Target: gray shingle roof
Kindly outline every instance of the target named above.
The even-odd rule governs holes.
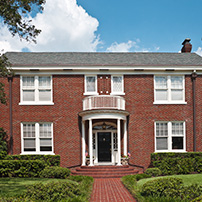
[[[31,52],[27,53],[21,52],[7,52],[6,55],[13,66],[73,66],[202,66],[202,57],[194,53],[149,53],[151,52],[143,53],[113,53],[101,52],[103,53],[95,52],[36,52]]]

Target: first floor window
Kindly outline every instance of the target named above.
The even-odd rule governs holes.
[[[156,146],[155,150],[158,151],[166,152],[167,151],[185,151],[185,122],[178,122],[174,121],[176,122],[156,122],[155,125],[155,136]]]
[[[25,153],[52,153],[53,151],[53,134],[52,123],[22,123],[22,152]]]

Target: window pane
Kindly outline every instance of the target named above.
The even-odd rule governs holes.
[[[172,149],[183,149],[183,137],[172,137]]]
[[[39,77],[39,86],[42,87],[50,88],[51,86],[51,77]]]
[[[40,151],[52,151],[52,147],[50,146],[41,146],[40,149]]]
[[[181,76],[171,76],[171,88],[174,89],[182,89],[183,87],[183,77]]]
[[[155,77],[156,89],[167,89],[167,77]]]
[[[172,123],[172,135],[184,135],[183,130],[183,123],[182,122],[180,123]]]
[[[96,80],[95,77],[86,77],[86,80],[87,84],[86,82],[87,92],[95,92],[96,91],[96,87],[95,84],[96,86],[95,81]]]
[[[122,76],[118,77],[114,76],[113,79],[113,92],[122,92],[123,91],[122,86]]]
[[[156,123],[156,135],[157,137],[168,136],[168,128],[167,123]]]
[[[157,137],[156,140],[156,150],[167,150],[168,148],[168,138],[166,137]]]
[[[164,100],[167,100],[168,95],[167,94],[167,90],[156,90],[156,100],[162,100],[160,101]]]
[[[23,124],[23,137],[35,137],[35,124]]]
[[[40,139],[40,146],[51,146],[52,144],[52,139],[51,138],[47,138],[45,139]]]
[[[34,87],[34,77],[22,77],[22,83],[23,87]]]
[[[51,90],[39,90],[39,101],[51,101]]]
[[[52,137],[51,128],[51,124],[47,123],[45,124],[40,124],[40,137]]]
[[[183,100],[183,90],[171,90],[171,99],[174,100]]]
[[[23,90],[23,101],[35,101],[35,91],[33,90]]]
[[[35,140],[36,139],[24,139],[24,151],[36,151]]]

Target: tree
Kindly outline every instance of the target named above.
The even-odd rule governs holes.
[[[7,140],[7,135],[5,131],[4,132],[3,128],[0,128],[0,159],[1,159],[5,156],[7,155],[7,151],[8,147],[7,149],[7,143],[6,138]]]
[[[38,10],[38,12],[42,12],[43,10],[43,6],[45,2],[45,0],[1,0],[0,7],[0,17],[2,18],[3,22],[8,28],[12,35],[15,36],[16,34],[22,39],[24,39],[28,41],[32,41],[36,42],[36,36],[42,31],[35,28],[37,27],[31,24],[31,20],[27,18],[33,11]]]
[[[37,12],[42,12],[43,10],[43,5],[45,4],[45,0],[1,0],[0,5],[0,22],[2,21],[8,28],[10,32],[13,36],[17,35],[19,36],[21,40],[31,41],[36,43],[36,38],[39,34],[41,31],[31,24],[31,19],[30,21],[27,17],[35,10],[39,11]],[[7,59],[5,55],[0,55],[0,77],[6,77],[13,74],[10,68],[10,64]],[[5,104],[6,104],[6,96],[3,83],[0,82],[0,103]]]

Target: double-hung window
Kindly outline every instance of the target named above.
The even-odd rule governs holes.
[[[123,76],[112,76],[111,79],[111,94],[123,95],[124,93],[124,80]]]
[[[185,99],[185,93],[184,76],[156,76],[154,77],[154,81],[155,93],[154,91],[155,98],[155,102],[153,103],[162,104],[186,104]]]
[[[35,154],[53,154],[53,128],[52,123],[22,123],[21,127],[22,135],[22,153]]]
[[[176,122],[156,122],[155,125],[155,151],[158,152],[173,152],[178,151],[176,152],[182,151],[186,151],[185,144],[185,122],[178,122],[174,121]]]
[[[50,76],[21,76],[21,103],[19,104],[53,104],[52,101],[52,77]]]
[[[85,93],[83,94],[88,95],[95,95],[99,94],[97,92],[97,76],[91,75],[87,75],[89,76],[85,76]]]

